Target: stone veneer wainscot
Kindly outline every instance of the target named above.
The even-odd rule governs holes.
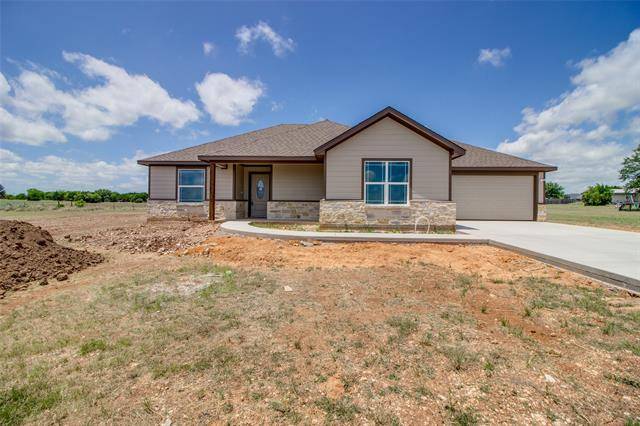
[[[267,204],[267,218],[270,220],[291,220],[291,219],[315,221],[319,219],[319,201],[269,201]]]
[[[181,203],[171,200],[149,200],[147,203],[149,219],[196,220],[207,220],[209,211],[209,201],[197,203]],[[245,217],[246,201],[216,201],[216,209],[215,220],[231,220]]]
[[[321,200],[319,220],[321,228],[326,229],[349,228],[377,228],[384,229],[413,230],[417,223],[417,229],[455,232],[456,214],[456,203],[447,201],[425,200],[412,200],[408,206],[374,206],[365,204],[363,200]]]

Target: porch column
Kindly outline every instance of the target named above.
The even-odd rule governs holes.
[[[209,220],[214,221],[215,219],[215,193],[216,171],[216,163],[210,162],[210,176],[209,211]]]

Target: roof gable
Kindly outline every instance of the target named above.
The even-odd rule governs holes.
[[[385,118],[390,118],[422,136],[428,140],[444,148],[451,152],[454,158],[464,155],[465,151],[463,148],[393,108],[389,106],[347,130],[315,149],[314,151],[317,156],[324,156],[326,151],[346,141],[355,135],[375,124]]]

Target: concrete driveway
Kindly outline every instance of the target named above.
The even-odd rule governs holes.
[[[488,244],[518,252],[548,263],[595,277],[601,280],[633,291],[640,294],[640,233],[602,229],[598,228],[539,222],[497,221],[457,221],[457,234],[389,233],[353,232],[320,232],[289,230],[256,227],[251,225],[249,219],[223,222],[220,227],[227,232],[268,238],[289,239],[312,239],[324,241],[354,241],[418,242],[437,243]]]
[[[636,288],[640,285],[640,233],[544,222],[490,221],[457,221],[458,232],[489,239],[496,243],[526,251],[534,257],[538,254],[563,266],[570,267],[574,264],[589,268],[593,274],[621,282]]]

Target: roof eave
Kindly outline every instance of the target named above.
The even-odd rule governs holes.
[[[542,166],[520,167],[459,167],[453,166],[451,171],[483,171],[518,172],[545,172],[556,171],[557,167],[553,166],[541,165]]]
[[[221,162],[232,163],[255,162],[284,163],[295,162],[317,163],[321,161],[315,156],[233,156],[199,155],[198,159],[204,162]]]
[[[202,161],[177,161],[157,160],[143,159],[137,161],[137,164],[142,165],[148,166],[155,165],[174,165],[191,166],[195,165],[196,166],[204,165]]]

